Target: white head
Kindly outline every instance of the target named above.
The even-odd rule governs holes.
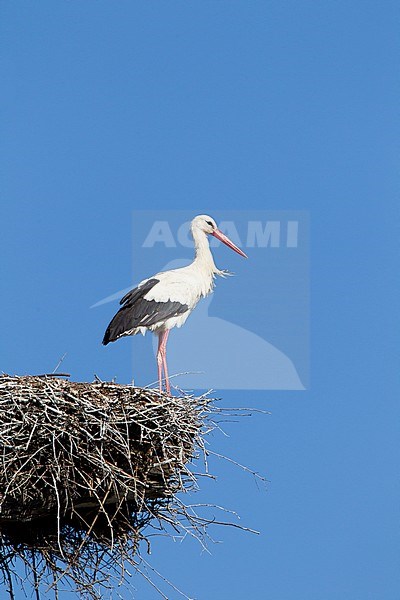
[[[215,221],[213,218],[207,215],[198,215],[192,220],[191,225],[191,229],[193,237],[196,243],[200,234],[212,235],[236,252],[242,256],[247,258],[247,255],[239,248],[225,235],[219,230]]]
[[[198,215],[192,220],[191,225],[192,233],[197,229],[207,234],[211,234],[217,229],[217,225],[214,219],[207,215]]]

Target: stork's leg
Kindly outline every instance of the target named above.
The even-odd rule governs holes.
[[[162,370],[164,370],[165,384],[166,389],[167,393],[170,393],[170,388],[166,358],[166,346],[169,333],[169,329],[160,333],[158,337],[158,345],[157,358],[158,370],[159,386],[159,390],[162,391]]]
[[[166,350],[167,342],[170,330],[166,330],[164,334],[163,341],[162,340],[163,351],[162,355],[163,361],[163,365],[165,381],[166,391],[169,395],[170,393],[170,386],[168,372],[166,356]]]
[[[162,392],[162,369],[163,365],[162,348],[162,341],[163,333],[158,334],[158,340],[157,361],[158,374],[159,386],[159,391]]]

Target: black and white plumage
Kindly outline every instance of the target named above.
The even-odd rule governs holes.
[[[162,391],[162,369],[164,371],[166,390],[170,394],[170,389],[166,359],[166,347],[169,331],[174,327],[182,326],[200,299],[212,292],[214,285],[214,280],[217,275],[223,276],[224,272],[218,269],[215,265],[208,241],[207,236],[212,235],[243,256],[247,256],[229,238],[219,231],[214,219],[206,215],[199,215],[192,220],[191,230],[195,246],[195,257],[192,263],[185,267],[158,273],[150,278],[142,281],[137,287],[126,294],[120,301],[121,307],[108,326],[103,341],[104,346],[122,337],[145,332],[149,330],[157,334],[159,339],[157,357],[159,385]]]
[[[124,336],[134,335],[140,332],[144,333],[146,329],[154,329],[160,326],[161,322],[174,317],[185,314],[189,309],[188,305],[175,301],[160,302],[154,299],[149,299],[145,297],[156,285],[160,283],[160,279],[154,277],[141,283],[138,287],[130,291],[121,299],[120,303],[122,307],[114,317],[110,323],[104,335],[103,344],[105,345]]]

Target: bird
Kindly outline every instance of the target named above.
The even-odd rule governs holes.
[[[246,254],[218,229],[216,222],[212,217],[203,214],[195,217],[191,222],[191,233],[194,242],[195,254],[194,260],[187,266],[158,273],[142,281],[133,289],[123,296],[120,302],[121,307],[112,319],[105,332],[102,344],[106,345],[123,337],[135,335],[139,333],[145,334],[147,329],[158,336],[157,363],[159,390],[162,394],[164,379],[166,393],[170,395],[171,391],[168,373],[166,353],[168,337],[171,329],[183,325],[201,298],[210,294],[214,290],[216,276],[225,276],[229,273],[216,267],[207,236],[215,237],[241,256],[248,258]]]

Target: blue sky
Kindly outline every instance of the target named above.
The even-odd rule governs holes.
[[[267,475],[267,490],[259,490],[250,476],[218,460],[212,465],[219,481],[205,485],[198,501],[210,500],[238,511],[244,524],[262,531],[259,537],[224,528],[213,535],[223,543],[210,546],[211,557],[187,540],[181,546],[165,539],[154,543],[152,563],[187,593],[201,600],[255,598],[271,600],[393,600],[399,596],[398,474],[399,450],[397,271],[399,122],[399,10],[397,2],[292,1],[112,2],[23,1],[2,3],[0,24],[2,88],[1,165],[1,371],[21,374],[51,371],[66,351],[65,368],[77,380],[91,380],[94,373],[128,382],[131,376],[130,343],[115,345],[112,354],[99,345],[112,305],[90,310],[90,305],[132,282],[132,212],[139,209],[229,212],[233,210],[308,210],[311,224],[310,389],[302,392],[225,392],[223,404],[260,407],[272,413],[227,425],[228,437],[214,436],[214,448]],[[154,593],[137,580],[137,598],[152,600]]]

